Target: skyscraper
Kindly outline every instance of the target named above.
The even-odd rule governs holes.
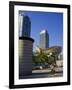
[[[23,21],[23,15],[19,13],[19,19],[18,17],[19,23],[18,22],[19,26],[19,37],[23,36],[22,35],[22,31]]]
[[[24,15],[25,14],[19,14],[19,36],[28,37],[30,37],[31,27],[31,22],[29,17]]]
[[[49,47],[49,36],[47,30],[44,30],[40,32],[40,48],[45,49]]]

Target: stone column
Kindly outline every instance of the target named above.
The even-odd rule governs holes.
[[[32,62],[33,48],[33,44],[34,40],[32,38],[26,37],[19,37],[19,78],[23,77],[23,76],[32,74]]]

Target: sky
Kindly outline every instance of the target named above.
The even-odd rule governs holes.
[[[19,11],[25,15],[29,16],[29,17],[31,21],[31,37],[35,40],[34,43],[34,48],[38,46],[39,46],[40,36],[40,32],[45,29],[46,29],[49,35],[49,47],[54,46],[63,46],[63,13],[51,12],[47,12],[33,11]]]

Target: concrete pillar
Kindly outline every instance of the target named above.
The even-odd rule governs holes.
[[[33,48],[33,44],[34,40],[32,38],[26,37],[20,37],[19,40],[19,78],[23,77],[23,76],[32,74],[32,62]]]

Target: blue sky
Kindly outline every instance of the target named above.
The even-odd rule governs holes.
[[[45,29],[48,31],[49,37],[49,47],[54,46],[63,46],[63,13],[59,13],[55,12],[57,13],[53,12],[45,12],[31,11],[19,11],[30,17],[31,23],[31,37],[35,40],[34,45],[35,48],[38,44],[39,47],[39,44],[40,32]]]

